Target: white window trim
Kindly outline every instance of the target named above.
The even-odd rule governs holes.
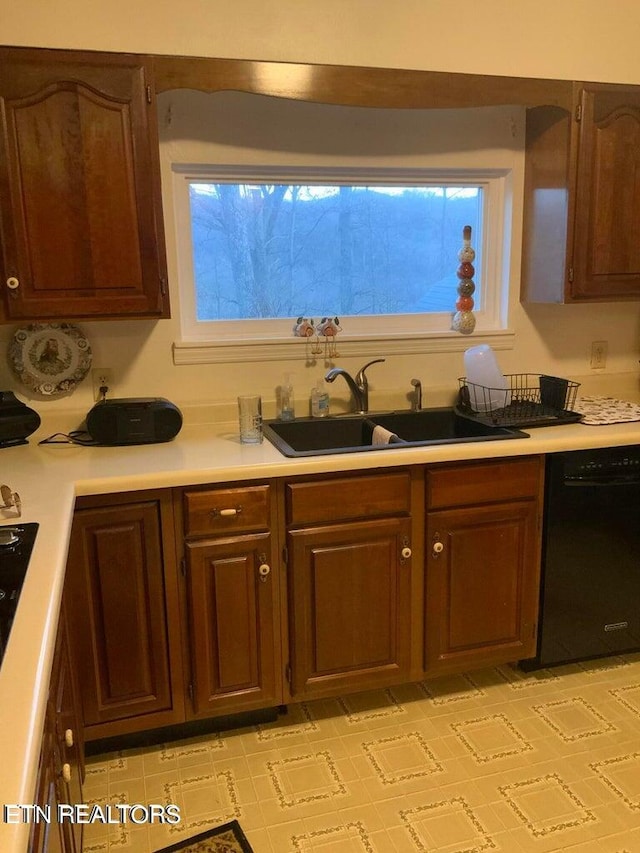
[[[509,297],[510,213],[512,206],[511,171],[507,169],[335,168],[314,169],[307,167],[291,169],[279,167],[213,166],[172,163],[172,188],[180,297],[180,339],[173,344],[174,364],[227,363],[301,359],[306,342],[293,336],[293,319],[246,320],[197,322],[195,318],[195,294],[191,245],[185,234],[191,231],[184,226],[190,219],[189,182],[222,180],[242,182],[328,182],[384,181],[396,185],[429,182],[441,184],[476,183],[482,185],[484,202],[483,221],[484,238],[482,281],[500,283],[492,288],[485,288],[485,306],[476,312],[476,329],[470,336],[442,328],[452,320],[456,295],[452,287],[452,312],[443,314],[397,315],[344,318],[344,330],[338,337],[338,349],[342,357],[378,355],[382,352],[389,355],[463,351],[478,338],[498,349],[513,349],[515,335],[506,325]],[[455,275],[456,259],[452,257],[452,280]]]
[[[491,332],[474,332],[471,336],[454,332],[430,333],[422,337],[404,335],[356,337],[340,335],[337,340],[338,357],[368,357],[453,352],[462,352],[479,341],[489,344],[495,350],[509,350],[514,348],[515,332],[509,329]],[[235,363],[296,360],[305,360],[305,341],[293,337],[288,339],[210,342],[206,343],[190,342],[173,342],[173,361],[175,365],[218,363]],[[317,360],[321,361],[325,358],[321,354]]]

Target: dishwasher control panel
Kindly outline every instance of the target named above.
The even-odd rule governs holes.
[[[640,478],[640,447],[634,446],[625,446],[625,447],[578,451],[560,454],[563,460],[563,472],[565,480],[580,480],[606,477],[610,478],[620,475]]]

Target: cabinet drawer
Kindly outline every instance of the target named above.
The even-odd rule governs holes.
[[[537,496],[541,483],[542,465],[540,457],[529,457],[524,459],[482,463],[472,463],[429,470],[427,477],[427,506],[429,510],[450,507],[470,505]]]
[[[248,487],[212,489],[211,490],[185,492],[184,499],[185,535],[190,536],[225,534],[232,532],[248,532],[269,529],[269,498],[270,488],[267,484]]]
[[[287,502],[287,523],[293,525],[338,521],[380,516],[400,515],[408,513],[410,508],[410,476],[408,472],[393,473],[356,477],[338,477],[309,482],[293,483],[287,484],[286,490]]]

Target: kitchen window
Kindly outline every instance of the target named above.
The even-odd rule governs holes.
[[[340,317],[339,351],[342,357],[462,351],[479,337],[500,349],[512,347],[514,335],[508,324],[508,304],[517,298],[523,187],[525,110],[513,107],[454,110],[383,110],[308,103],[230,92],[211,95],[183,90],[159,97],[163,206],[170,218],[166,228],[174,311],[179,327],[173,349],[174,363],[241,362],[304,358],[304,344],[292,334],[297,316]],[[457,297],[457,268],[464,224],[473,226],[476,331],[470,337],[451,331]]]
[[[457,271],[463,226],[472,225],[472,244],[476,252],[474,307],[479,331],[504,329],[503,266],[505,175],[497,172],[453,173],[337,170],[317,172],[193,168],[173,164],[178,232],[183,339],[187,341],[271,341],[291,337],[296,317],[338,316],[342,328],[341,339],[389,336],[407,337],[449,333],[457,296]]]

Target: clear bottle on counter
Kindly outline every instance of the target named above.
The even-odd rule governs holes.
[[[311,393],[311,411],[312,417],[317,417],[319,418],[328,416],[329,412],[329,395],[324,386],[324,380],[320,377]]]
[[[295,417],[294,393],[289,374],[285,374],[284,383],[278,389],[278,401],[277,418],[283,421],[292,421]]]

